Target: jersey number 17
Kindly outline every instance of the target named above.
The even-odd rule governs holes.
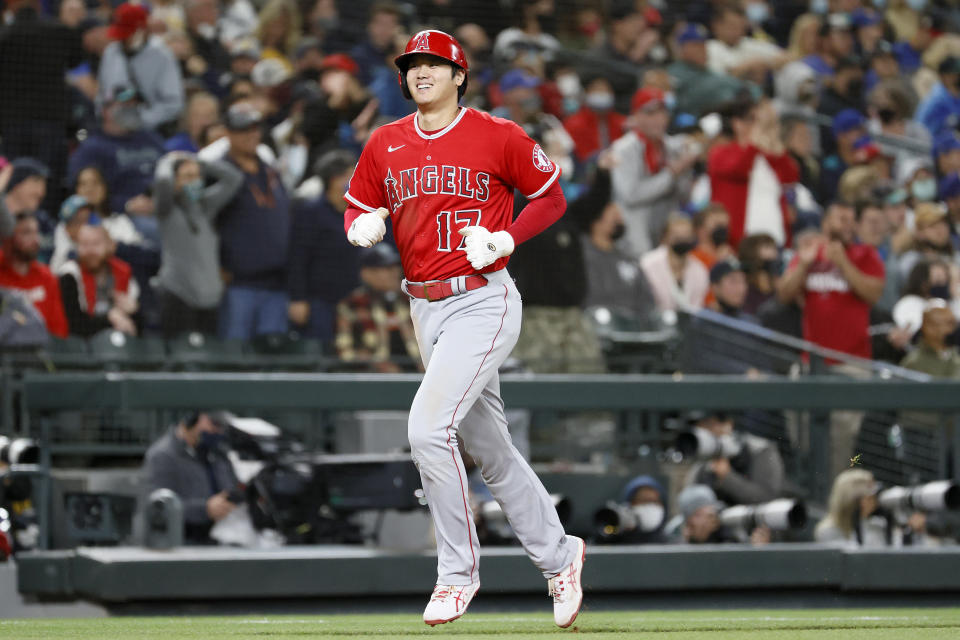
[[[438,247],[438,251],[451,252],[451,236],[454,231],[458,231],[467,226],[475,226],[480,224],[481,214],[481,210],[477,209],[459,210],[454,212],[446,211],[441,211],[437,216]],[[460,240],[456,250],[465,250],[465,237],[457,235]],[[450,223],[451,215],[453,218],[455,228],[452,228]]]

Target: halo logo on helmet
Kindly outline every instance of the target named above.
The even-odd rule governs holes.
[[[434,30],[425,30],[419,32],[411,37],[406,46],[404,52],[395,58],[395,63],[399,70],[398,79],[403,96],[408,99],[412,99],[405,77],[409,64],[409,58],[414,55],[423,53],[435,56],[447,61],[464,71],[464,80],[458,89],[458,99],[463,97],[467,87],[468,73],[468,63],[462,47],[454,37],[442,31]]]

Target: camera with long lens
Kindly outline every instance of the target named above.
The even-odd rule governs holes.
[[[0,519],[0,528],[6,529],[3,534],[10,540],[15,551],[34,549],[39,541],[40,532],[36,510],[33,505],[34,487],[30,477],[30,471],[23,468],[27,465],[37,465],[40,461],[40,450],[35,441],[28,438],[12,438],[0,435],[0,510],[6,515]]]
[[[631,505],[610,501],[594,513],[594,528],[600,540],[611,539],[638,530],[644,533],[655,532],[663,522],[664,516],[663,507],[658,503],[652,503],[637,505]]]
[[[781,498],[766,503],[754,505],[736,505],[724,509],[718,514],[722,526],[732,529],[738,529],[749,532],[758,527],[765,526],[774,531],[783,531],[801,529],[807,524],[807,511],[805,505],[802,501],[785,498]]]
[[[40,450],[35,441],[29,438],[10,438],[6,436],[0,436],[0,464],[13,465],[34,464],[38,464],[40,460]]]
[[[675,442],[676,449],[686,458],[692,458],[698,460],[707,460],[719,458],[734,458],[742,451],[742,443],[736,435],[731,434],[718,436],[709,430],[701,427],[695,427],[678,435]]]
[[[878,502],[881,508],[889,512],[930,511],[960,510],[960,484],[948,480],[944,480],[913,487],[894,486],[882,491],[878,494]]]
[[[594,525],[601,537],[612,537],[635,530],[639,524],[639,520],[630,505],[610,501],[594,514]]]

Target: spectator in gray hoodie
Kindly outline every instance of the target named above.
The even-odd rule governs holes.
[[[99,92],[97,98],[97,106],[102,109],[109,91],[120,85],[134,88],[143,101],[138,110],[143,129],[157,131],[166,124],[168,128],[174,128],[183,110],[185,101],[182,76],[178,62],[172,53],[161,40],[150,40],[147,28],[148,10],[142,5],[123,3],[115,11],[107,34],[114,42],[107,46],[102,55],[98,73]]]
[[[642,87],[634,96],[632,102],[634,128],[612,144],[613,164],[611,174],[614,200],[622,210],[626,225],[626,239],[629,253],[637,258],[655,247],[664,230],[668,216],[685,202],[692,182],[692,168],[698,157],[698,152],[684,148],[678,140],[666,135],[670,117],[665,93],[657,87]]]
[[[163,157],[157,165],[154,195],[162,242],[162,254],[159,280],[162,291],[161,327],[165,337],[196,331],[211,335],[217,332],[219,306],[223,290],[219,267],[219,240],[214,221],[219,212],[233,199],[243,182],[243,176],[237,168],[225,161],[201,161],[189,152],[171,152]]]

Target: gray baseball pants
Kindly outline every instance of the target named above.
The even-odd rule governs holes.
[[[411,314],[426,371],[409,413],[408,434],[413,459],[418,468],[435,527],[438,555],[438,585],[464,585],[479,581],[479,544],[468,497],[467,477],[458,447],[458,438],[478,465],[483,478],[533,563],[550,579],[573,561],[578,545],[566,536],[552,501],[542,483],[511,442],[500,394],[498,369],[509,356],[520,333],[522,304],[520,296],[506,269],[487,274],[487,286],[438,301],[411,299]]]

